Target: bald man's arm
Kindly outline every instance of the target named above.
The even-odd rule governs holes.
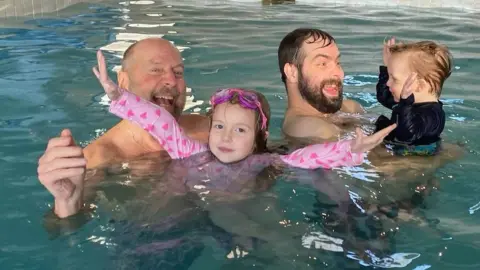
[[[335,125],[326,121],[320,117],[314,116],[292,116],[285,119],[283,126],[283,132],[288,136],[292,138],[312,138],[325,140],[329,140],[338,138],[340,134],[340,129]]]
[[[347,113],[359,113],[361,114],[366,113],[365,109],[357,102],[353,100],[348,99],[344,99],[342,103],[341,111]]]

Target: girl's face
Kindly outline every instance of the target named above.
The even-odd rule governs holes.
[[[225,102],[216,106],[212,115],[212,122],[209,137],[209,144],[210,150],[221,162],[230,163],[242,160],[252,153],[255,147],[256,123],[256,114],[254,110],[246,109],[237,104],[232,104]]]

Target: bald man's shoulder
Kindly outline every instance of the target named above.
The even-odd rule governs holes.
[[[117,146],[111,142],[108,137],[102,136],[88,144],[83,150],[84,155],[87,161],[87,169],[97,168],[102,167],[111,163],[115,162],[121,154]]]
[[[187,135],[188,136],[193,139],[198,140],[205,143],[208,141],[208,137],[210,126],[210,118],[204,115],[194,114],[182,114],[179,119],[179,124],[184,130]]]

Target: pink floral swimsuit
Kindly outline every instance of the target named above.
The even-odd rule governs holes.
[[[308,169],[324,168],[328,169],[335,167],[360,165],[364,158],[364,153],[352,153],[350,149],[351,141],[347,140],[329,143],[311,145],[297,150],[287,155],[282,155],[269,153],[259,154],[253,154],[238,162],[227,164],[220,162],[210,151],[207,144],[188,138],[171,114],[163,108],[143,99],[128,91],[124,90],[120,98],[111,102],[110,112],[120,117],[131,121],[139,125],[156,138],[173,159],[184,159],[181,163],[187,168],[184,172],[184,183],[191,187],[196,186],[197,189],[207,189],[211,184],[218,188],[225,186],[221,189],[237,189],[232,187],[237,185],[242,186],[241,179],[250,179],[270,165],[287,165],[299,168]]]

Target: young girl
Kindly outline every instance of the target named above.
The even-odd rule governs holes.
[[[358,128],[356,140],[346,140],[333,143],[318,144],[299,149],[288,155],[279,155],[266,153],[266,145],[270,112],[266,99],[259,93],[247,90],[232,88],[218,91],[211,97],[211,124],[208,144],[204,144],[187,137],[171,114],[161,107],[142,99],[131,92],[119,88],[108,77],[104,58],[100,51],[97,53],[99,71],[94,67],[94,72],[111,100],[110,111],[120,117],[137,123],[156,138],[173,159],[183,159],[198,154],[203,153],[185,164],[188,169],[185,171],[186,183],[195,188],[203,189],[205,184],[210,182],[212,176],[230,186],[230,180],[254,176],[268,166],[284,164],[306,169],[325,168],[358,165],[362,163],[364,158],[364,153],[379,144],[388,133],[395,128],[394,124],[371,136],[364,136]]]
[[[445,126],[445,116],[442,103],[439,99],[444,82],[451,75],[451,55],[447,48],[430,41],[424,41],[406,44],[396,44],[393,38],[384,44],[383,54],[384,66],[380,66],[379,80],[377,84],[377,100],[386,107],[393,111],[390,119],[381,115],[375,124],[378,130],[397,122],[398,127],[386,137],[386,142],[393,150],[396,155],[433,155],[439,151],[441,140],[440,136]]]

